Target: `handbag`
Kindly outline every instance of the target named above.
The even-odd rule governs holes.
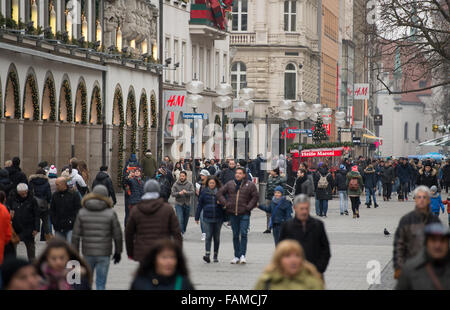
[[[40,211],[43,212],[49,211],[48,210],[48,202],[46,200],[35,196],[34,198],[36,199],[37,203],[38,206]]]

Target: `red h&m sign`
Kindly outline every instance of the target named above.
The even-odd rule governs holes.
[[[324,157],[337,156],[341,156],[342,154],[342,150],[316,150],[318,151],[310,150],[303,150],[301,153],[301,157]]]
[[[291,129],[298,129],[296,125],[295,127],[291,126],[293,127],[287,128],[283,131],[282,130],[281,139],[284,139],[286,134],[286,139],[292,139],[294,140],[296,136],[296,134],[294,133],[288,133],[288,130]]]
[[[185,100],[186,96],[186,91],[164,91],[164,109],[167,111],[173,112],[177,111],[177,112],[186,110]]]
[[[354,84],[354,95],[353,99],[358,100],[370,99],[369,98],[369,84],[367,83],[356,83],[358,84]]]

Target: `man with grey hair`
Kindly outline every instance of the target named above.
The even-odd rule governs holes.
[[[431,212],[429,207],[431,194],[429,188],[423,185],[418,187],[414,190],[415,209],[402,217],[396,230],[394,238],[393,261],[395,271],[394,278],[397,279],[400,275],[403,266],[406,261],[420,252],[424,244],[424,229],[428,224],[437,222],[440,223],[439,218]]]
[[[7,204],[11,214],[13,227],[19,237],[25,244],[27,252],[27,256],[30,261],[35,259],[35,237],[39,230],[40,222],[40,211],[37,202],[32,193],[28,189],[27,183],[19,183],[14,190],[11,191]]]
[[[323,222],[320,220],[310,216],[310,198],[304,194],[295,196],[293,204],[294,204],[295,217],[292,219],[283,223],[281,227],[279,242],[283,240],[290,239],[298,241],[304,249],[306,259],[316,266],[317,270],[322,274],[325,272],[331,256],[329,243]]]

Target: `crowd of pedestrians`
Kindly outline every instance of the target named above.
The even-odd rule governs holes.
[[[174,163],[168,156],[158,165],[151,151],[147,149],[139,162],[133,153],[125,164],[121,175],[125,209],[123,228],[114,209],[117,200],[113,183],[108,173],[108,167],[104,166],[92,180],[85,162],[73,157],[59,172],[56,167],[45,162],[40,162],[35,173],[27,177],[20,167],[20,159],[16,157],[5,163],[5,168],[0,170],[0,256],[2,288],[10,289],[91,289],[95,273],[95,286],[98,291],[106,288],[110,262],[121,263],[124,242],[127,258],[140,263],[130,289],[193,289],[183,254],[183,240],[191,215],[199,225],[205,250],[202,260],[207,263],[218,263],[221,232],[223,225],[231,227],[234,253],[230,264],[246,264],[248,236],[252,211],[257,207],[267,214],[266,233],[272,233],[275,246],[272,262],[264,271],[256,285],[255,289],[325,289],[325,272],[331,258],[330,245],[322,218],[327,218],[329,201],[338,196],[341,216],[349,216],[349,200],[354,220],[360,218],[361,195],[365,193],[366,208],[380,208],[380,197],[389,202],[395,192],[399,201],[415,200],[416,208],[400,220],[394,239],[394,266],[398,289],[430,288],[448,288],[447,269],[440,270],[449,264],[448,243],[449,233],[439,221],[439,212],[449,211],[450,197],[440,197],[450,186],[450,159],[446,163],[410,161],[404,158],[342,160],[336,167],[325,161],[310,165],[281,156],[273,162],[267,175],[262,168],[263,158],[261,154],[254,160],[248,161],[230,159],[226,161],[181,159]],[[17,245],[22,241],[26,248],[28,261],[16,258]],[[36,238],[37,234],[48,245],[36,259]],[[72,284],[66,276],[75,268],[81,272],[80,281]],[[261,203],[257,183],[265,183],[265,203]],[[423,284],[418,285],[414,279],[427,276]],[[71,261],[77,261],[79,266],[67,267]],[[312,200],[314,204],[313,212],[317,217],[310,216]],[[175,205],[168,203],[172,196]]]

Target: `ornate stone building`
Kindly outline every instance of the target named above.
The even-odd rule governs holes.
[[[157,50],[157,8],[147,1],[135,0],[105,0],[105,21],[102,29],[101,0],[66,1],[62,0],[0,0],[0,122],[0,165],[15,156],[22,158],[22,167],[27,174],[34,173],[39,162],[44,160],[60,169],[67,164],[72,155],[85,161],[89,167],[92,181],[102,163],[102,126],[106,123],[106,163],[114,180],[119,180],[124,163],[131,153],[135,153],[140,157],[146,148],[156,149],[156,140],[158,84],[158,67],[154,64]],[[102,30],[105,38],[102,43]]]
[[[317,1],[303,0],[270,0],[266,1],[250,0],[236,0],[233,9],[232,31],[230,41],[230,46],[238,49],[231,65],[231,82],[237,96],[241,88],[248,87],[255,89],[255,107],[253,113],[250,113],[250,121],[256,124],[265,122],[282,124],[282,120],[277,118],[275,114],[280,101],[284,99],[290,99],[294,101],[302,100],[307,103],[316,103],[318,98],[318,60]],[[312,123],[305,121],[300,124],[295,120],[291,120],[289,125],[304,128],[311,128]],[[298,141],[298,134],[294,141],[288,138],[287,144]],[[302,142],[311,141],[306,137],[302,137]],[[280,140],[280,150],[282,150],[283,141]],[[281,137],[272,137],[272,141]]]

